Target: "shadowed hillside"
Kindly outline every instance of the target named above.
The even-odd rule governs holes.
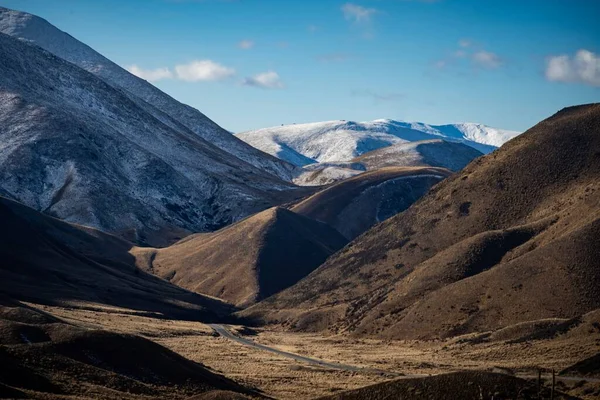
[[[211,391],[224,390],[251,394],[249,390],[222,376],[209,371],[202,365],[191,361],[149,340],[133,335],[119,334],[101,330],[90,330],[74,326],[16,303],[7,303],[2,300],[0,309],[0,397],[60,399],[67,395],[101,399],[153,397],[166,398],[183,398],[203,392],[210,398]]]
[[[493,373],[479,372],[459,372],[455,373],[422,378],[402,379],[370,386],[321,398],[320,400],[364,400],[387,399],[442,400],[485,399],[533,399],[538,398],[537,388],[534,383],[515,377]],[[575,398],[559,393],[555,393],[555,399],[573,399]],[[542,390],[542,398],[550,398],[550,391],[547,387]]]
[[[198,295],[172,285],[135,267],[134,257],[129,254],[131,244],[116,237],[93,229],[74,225],[46,216],[15,202],[0,197],[0,218],[2,222],[0,229],[0,293],[12,298],[49,304],[88,303],[128,308],[166,316],[173,318],[214,319],[216,315],[228,313],[232,308],[219,301]]]

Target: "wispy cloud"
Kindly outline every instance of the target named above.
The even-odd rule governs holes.
[[[574,56],[562,55],[547,57],[545,75],[549,81],[564,82],[577,82],[593,86],[600,86],[600,56],[588,50],[580,49]]]
[[[459,40],[458,45],[463,48],[466,48],[471,46],[472,45],[472,41],[470,39],[466,39],[464,38]]]
[[[129,71],[129,72],[141,78],[151,82],[154,82],[166,79],[170,79],[174,77],[172,73],[168,68],[162,68],[152,69],[146,70],[141,68],[134,64],[125,68]]]
[[[251,40],[243,40],[238,43],[238,47],[241,49],[246,50],[253,48],[255,46],[255,42]]]
[[[495,69],[499,68],[505,64],[505,61],[497,54],[491,51],[485,49],[480,45],[470,39],[460,39],[457,43],[455,49],[447,56],[434,62],[433,64],[436,69],[443,69],[455,65],[459,65],[460,60],[469,60],[472,66],[476,69]]]
[[[378,13],[378,10],[373,8],[366,8],[362,6],[351,3],[345,3],[341,9],[345,18],[348,20],[358,24],[367,23],[371,22],[373,16]]]
[[[197,60],[189,63],[175,66],[176,77],[181,80],[193,82],[200,81],[217,81],[229,78],[235,75],[235,69],[224,66],[211,60]]]
[[[314,33],[320,30],[320,27],[316,25],[309,25],[307,28],[307,29],[310,33]]]
[[[186,64],[175,65],[173,72],[170,68],[165,67],[154,69],[146,70],[134,65],[127,67],[128,71],[141,78],[153,82],[168,79],[176,79],[190,82],[205,81],[217,81],[229,78],[236,74],[235,69],[224,66],[211,60],[196,60]]]
[[[404,96],[402,93],[394,92],[381,92],[375,91],[368,89],[356,89],[351,92],[352,96],[363,97],[367,97],[372,99],[376,102],[389,102],[402,100]]]
[[[495,53],[483,50],[481,50],[472,54],[472,59],[475,64],[480,67],[490,69],[495,69],[501,66],[503,63],[502,59]]]
[[[243,85],[257,87],[267,89],[282,89],[284,86],[278,73],[274,71],[269,71],[257,74],[251,77],[246,77],[242,83]]]

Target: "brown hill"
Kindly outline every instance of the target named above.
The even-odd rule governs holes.
[[[450,175],[450,171],[440,168],[396,167],[381,169],[364,173],[337,183],[311,196],[292,207],[294,212],[326,223],[335,228],[347,238],[352,239],[364,232],[375,224],[388,218],[406,209],[423,195],[435,184]]]
[[[560,372],[561,375],[573,375],[591,377],[600,377],[600,352],[598,354],[580,361],[573,365],[565,369]]]
[[[404,166],[424,166],[444,168],[454,171],[458,171],[463,168],[476,158],[484,154],[470,146],[461,143],[451,142],[439,139],[419,141],[397,144],[368,152],[350,161],[351,166],[357,164],[361,165],[367,170],[373,170],[385,167]]]
[[[251,393],[249,390],[222,376],[208,370],[200,364],[191,361],[151,341],[137,336],[120,334],[99,330],[89,330],[67,324],[39,313],[34,324],[31,318],[37,312],[20,304],[13,303],[9,305],[0,305],[0,315],[12,315],[10,320],[0,317],[1,336],[0,357],[0,397],[57,399],[75,395],[79,398],[114,399],[141,398],[182,398],[201,393],[223,390],[240,393]],[[6,342],[6,336],[15,337],[16,341]],[[21,320],[15,316],[25,316]]]
[[[600,307],[600,148],[600,104],[566,108],[490,154],[476,160],[459,173],[439,184],[411,208],[379,225],[357,239],[298,284],[244,312],[262,321],[280,322],[299,330],[318,330],[349,331],[357,334],[396,338],[436,338],[497,329],[522,322],[551,318],[573,318]]]
[[[280,291],[290,286],[307,275],[324,262],[326,258],[345,245],[348,241],[335,230],[324,223],[318,222],[283,208],[275,207],[260,213],[215,232],[192,235],[167,248],[161,249],[138,248],[133,252],[137,257],[140,268],[144,269],[187,289],[220,298],[238,306],[246,306]]]
[[[129,252],[131,244],[114,236],[93,229],[75,225],[44,215],[20,204],[4,198],[0,198],[0,292],[9,298],[49,304],[78,303],[88,303],[108,305],[161,314],[172,317],[213,320],[218,314],[230,313],[231,307],[220,301],[186,291],[136,268],[134,258]]]
[[[369,386],[321,398],[320,400],[365,400],[386,399],[439,400],[498,399],[531,399],[538,398],[537,388],[534,383],[515,377],[501,374],[485,372],[467,371],[421,378],[401,379]],[[542,389],[541,398],[550,398],[550,391],[547,387]],[[555,393],[555,399],[571,399],[571,397],[561,393]]]

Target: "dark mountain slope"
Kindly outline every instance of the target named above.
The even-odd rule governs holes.
[[[131,244],[115,237],[95,230],[74,225],[43,215],[29,208],[6,199],[0,198],[0,219],[2,223],[0,230],[0,295],[10,298],[50,304],[96,304],[127,308],[175,318],[212,320],[231,311],[231,307],[221,302],[186,291],[136,268],[133,256],[129,254]]]
[[[469,164],[464,170],[441,183],[406,211],[375,227],[357,239],[298,284],[248,310],[244,314],[268,321],[278,321],[297,329],[350,331],[356,334],[398,338],[434,338],[495,329],[522,322],[545,318],[573,318],[600,307],[600,141],[600,103],[564,109],[506,144],[500,149]]]
[[[369,386],[321,398],[319,400],[365,400],[386,399],[437,400],[460,400],[488,398],[501,399],[533,399],[538,397],[536,384],[513,376],[484,372],[470,372],[466,371],[454,373],[420,378],[401,379]],[[561,393],[555,393],[555,399],[575,399]],[[545,398],[549,398],[551,391],[547,388],[543,388],[541,395]]]
[[[89,330],[68,324],[56,319],[51,319],[18,303],[0,304],[0,329],[2,333],[0,351],[0,396],[4,398],[30,398],[61,399],[72,396],[100,399],[179,398],[220,390],[251,394],[250,390],[187,359],[155,343],[141,337],[98,330]],[[8,314],[28,316],[22,320],[13,318],[8,320],[1,317]],[[9,343],[4,340],[8,335],[17,339]],[[30,319],[37,314],[35,322]]]

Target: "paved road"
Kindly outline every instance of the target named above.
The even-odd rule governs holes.
[[[392,376],[397,377],[416,377],[427,376],[425,375],[408,375],[381,370],[368,368],[364,368],[350,365],[329,362],[314,358],[307,357],[296,354],[283,351],[257,343],[251,340],[238,336],[234,334],[222,325],[216,324],[208,324],[212,329],[221,336],[241,344],[277,354],[281,356],[293,359],[300,362],[303,362],[328,368],[357,372],[372,373]]]
[[[329,368],[350,371],[386,375],[392,377],[413,378],[417,378],[429,376],[428,374],[405,374],[382,370],[377,369],[365,368],[349,365],[323,361],[319,359],[307,357],[283,351],[257,343],[251,340],[240,337],[234,334],[221,324],[208,324],[212,329],[221,336],[241,344],[262,350],[271,352],[298,361]],[[584,381],[596,383],[600,383],[600,379],[594,378],[586,378],[571,376],[556,376],[556,381],[571,381],[575,382]],[[517,374],[516,376],[523,379],[537,379],[537,375],[525,375]],[[551,375],[546,374],[541,377],[546,380],[551,379]]]

